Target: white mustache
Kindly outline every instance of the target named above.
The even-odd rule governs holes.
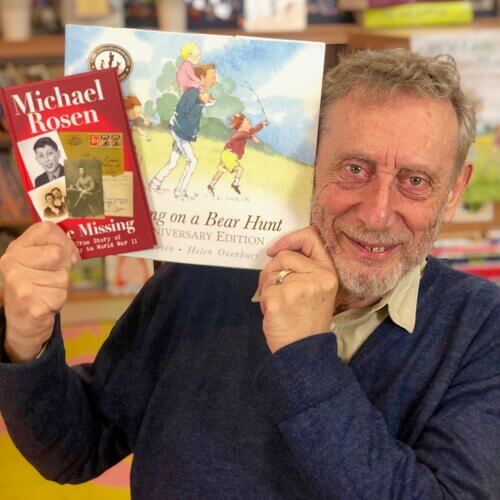
[[[386,246],[402,244],[406,243],[409,239],[408,235],[396,234],[392,234],[389,232],[384,230],[380,231],[370,231],[360,225],[354,226],[342,223],[333,224],[336,233],[342,232],[351,239],[361,242],[367,242],[372,244],[376,243],[382,246]]]

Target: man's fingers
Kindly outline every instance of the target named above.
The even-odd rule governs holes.
[[[16,246],[28,248],[32,247],[50,245],[59,245],[66,251],[69,257],[74,264],[80,260],[78,249],[74,243],[59,226],[51,222],[45,221],[31,225],[15,242]]]
[[[271,275],[275,276],[275,280],[280,271],[285,270],[290,270],[295,272],[306,273],[312,272],[317,269],[318,263],[297,252],[288,250],[283,250],[274,257],[261,272],[259,276],[259,281],[255,300],[260,297],[265,286],[269,281],[269,276]]]
[[[324,263],[331,263],[331,259],[319,234],[316,228],[312,225],[305,228],[293,232],[282,237],[267,250],[268,255],[273,257],[283,250],[290,250],[301,253],[308,258]]]
[[[71,269],[73,264],[70,256],[66,250],[59,245],[47,245],[43,247],[32,247],[28,248],[19,246],[12,254],[11,258],[20,264],[29,268],[48,271],[56,271],[60,269]]]
[[[11,282],[15,284],[15,291],[18,300],[26,301],[36,297],[38,293],[44,294],[44,290],[38,290],[38,287],[68,289],[70,281],[69,271],[64,269],[53,271],[44,271],[23,267],[19,267],[11,276]]]

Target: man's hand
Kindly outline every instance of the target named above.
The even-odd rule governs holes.
[[[335,300],[338,287],[338,280],[333,263],[315,227],[310,226],[283,237],[268,249],[268,253],[273,259],[261,272],[256,296],[260,296],[260,306],[264,316],[263,329],[268,346],[273,353],[285,346],[309,336],[329,331],[335,305]],[[283,279],[282,284],[277,284],[278,274],[284,270],[292,271]]]
[[[77,248],[60,227],[50,222],[40,222],[30,227],[18,238],[9,245],[6,252],[0,259],[0,270],[5,280],[4,301],[5,305],[6,325],[5,348],[10,360],[14,362],[28,361],[35,358],[44,344],[51,336],[56,314],[62,307],[66,300],[69,286],[69,269],[80,260]]]

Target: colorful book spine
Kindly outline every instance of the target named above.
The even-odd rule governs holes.
[[[3,89],[0,92],[0,100],[4,111],[23,188],[28,193],[29,205],[35,220],[47,220],[59,224],[75,242],[83,259],[152,248],[156,242],[138,165],[125,112],[116,69],[112,68]],[[7,203],[16,203],[11,189],[2,190]]]
[[[365,28],[372,29],[405,28],[422,26],[443,25],[468,24],[472,22],[474,14],[471,2],[457,1],[449,2],[435,2],[415,3],[383,8],[371,8],[356,14],[356,22]]]

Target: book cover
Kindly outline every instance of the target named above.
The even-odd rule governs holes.
[[[304,30],[307,26],[307,0],[254,0],[244,2],[244,17],[243,26],[245,30],[257,32],[260,31],[287,31]]]
[[[361,12],[357,12],[355,17],[358,24],[366,28],[373,29],[400,28],[406,28],[423,26],[442,25],[465,24],[471,23],[473,19],[473,11],[472,4],[467,1],[446,1],[442,2],[428,2],[403,4],[390,7],[378,8],[371,8]]]
[[[106,61],[120,62],[122,91],[126,99],[135,142],[158,242],[154,250],[133,254],[156,260],[259,269],[267,263],[266,248],[284,234],[309,224],[325,46],[321,43],[274,40],[257,38],[174,33],[78,26],[69,26],[66,30],[65,69],[69,74],[86,70],[90,61]]]
[[[116,70],[108,69],[20,86],[2,89],[0,97],[5,114],[21,179],[35,220],[48,220],[58,223],[75,242],[83,259],[151,248],[155,240],[139,170],[123,105]]]
[[[469,185],[462,200],[472,208],[478,209],[482,205],[489,202],[500,202],[500,91],[500,31],[492,28],[482,30],[463,30],[456,32],[417,34],[410,39],[411,50],[430,56],[441,54],[449,54],[455,59],[461,78],[461,86],[472,101],[475,109],[477,122],[477,137],[469,152],[469,158],[474,166],[474,171]]]

